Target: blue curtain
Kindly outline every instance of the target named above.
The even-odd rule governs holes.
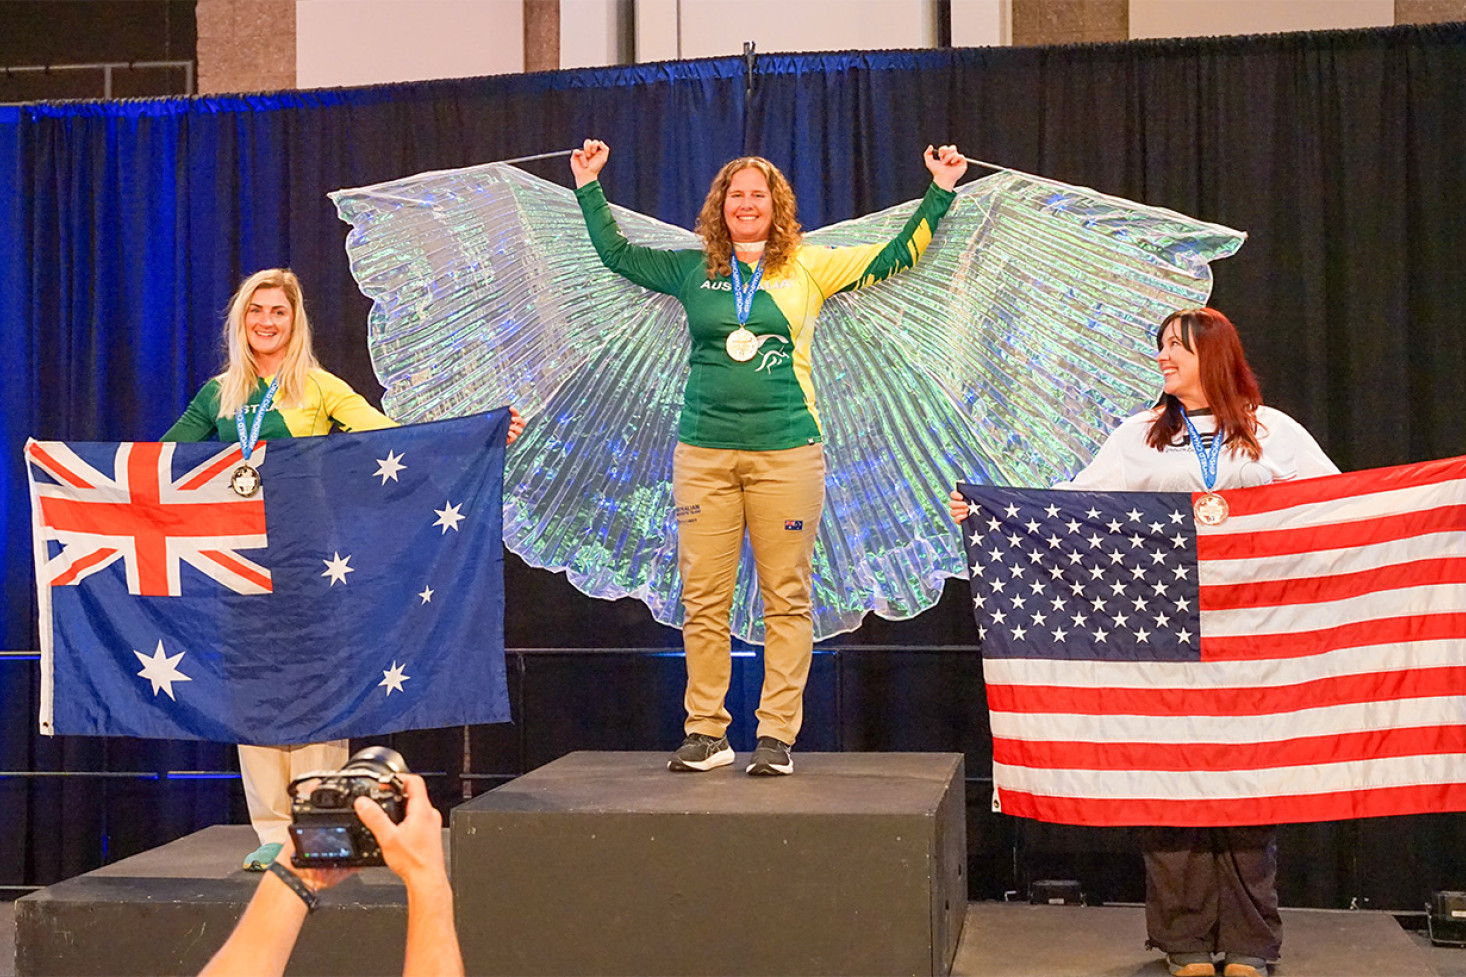
[[[1237,321],[1268,400],[1301,420],[1345,469],[1466,453],[1460,404],[1466,402],[1465,225],[1466,25],[1050,48],[761,56],[751,77],[741,58],[276,95],[0,107],[0,513],[6,581],[1,649],[36,647],[29,518],[21,449],[25,437],[112,440],[156,438],[222,362],[218,323],[236,282],[260,266],[291,265],[302,277],[324,364],[370,397],[379,395],[364,343],[367,303],[351,280],[328,191],[432,170],[567,148],[592,135],[614,147],[604,181],[611,200],[689,227],[718,165],[740,153],[766,154],[791,175],[805,227],[816,227],[918,196],[927,179],[918,156],[927,143],[957,142],[969,155],[1239,227],[1252,235],[1240,254],[1218,266],[1214,301]],[[217,795],[169,796],[167,812],[133,818],[151,795],[130,793],[100,811],[58,787],[33,787],[0,778],[0,825],[0,865],[20,865],[23,878],[46,882],[94,864],[103,853],[83,835],[134,821],[123,848],[147,847],[219,816]],[[1415,822],[1410,865],[1373,865],[1359,852],[1405,850],[1384,820],[1299,839],[1299,849],[1338,851],[1337,861],[1290,871],[1291,904],[1346,905],[1352,893],[1382,905],[1416,905],[1433,888],[1460,887],[1466,833],[1457,817]],[[863,717],[840,742],[869,749],[963,749],[974,772],[991,761],[984,737],[934,726],[904,706],[940,688],[976,686],[975,674],[938,673],[911,655],[867,685],[839,676],[847,717]],[[552,575],[509,567],[508,646],[606,647],[676,643],[632,604],[591,605]],[[0,664],[0,770],[227,765],[210,747],[71,740],[57,744],[34,737],[34,667]],[[972,642],[971,623],[959,598],[909,623],[875,621],[841,640],[847,645],[955,646]],[[525,678],[526,701],[584,687],[647,714],[675,711],[676,681],[649,707],[641,677],[614,688],[567,663]],[[564,750],[559,730],[504,738],[505,769]],[[1031,837],[1017,875],[1064,873],[1044,858],[1071,843],[1047,828]],[[624,741],[624,710],[604,729],[572,730],[595,741],[648,750],[664,743]],[[537,174],[569,182],[564,158],[529,165]],[[45,815],[70,799],[67,831],[57,838]],[[993,884],[1022,887],[1011,874]]]
[[[369,396],[380,394],[364,346],[365,301],[350,278],[342,244],[345,232],[326,193],[413,173],[569,147],[593,133],[617,148],[605,181],[612,199],[685,226],[699,208],[709,173],[742,150],[743,65],[727,60],[624,69],[257,96],[36,105],[0,110],[0,166],[16,175],[0,193],[0,310],[4,341],[3,429],[6,452],[0,494],[7,579],[2,649],[35,648],[34,596],[18,583],[30,576],[29,514],[21,447],[25,439],[123,440],[157,438],[199,387],[223,365],[220,325],[227,300],[241,278],[261,267],[291,266],[301,275],[323,363]],[[542,174],[565,180],[569,167],[563,157],[540,165]]]

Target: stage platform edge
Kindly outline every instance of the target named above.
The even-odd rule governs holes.
[[[258,843],[253,829],[246,825],[212,826],[165,845],[26,895],[15,902],[15,973],[20,977],[84,977],[125,974],[145,975],[191,975],[199,972],[232,931],[262,877],[240,869],[241,859]],[[406,893],[399,879],[386,868],[367,869],[322,894],[320,906],[307,918],[286,974],[335,975],[401,975],[405,949]]]
[[[248,826],[222,826],[205,830],[0,907],[0,949],[25,943],[26,959],[0,958],[0,975],[79,974],[195,974],[226,936],[259,878],[237,871],[238,860],[254,838]],[[983,902],[968,904],[951,977],[1167,977],[1161,954],[1144,948],[1144,908],[1137,906],[1076,907]],[[1284,956],[1275,977],[1466,977],[1466,949],[1434,948],[1403,930],[1389,913],[1284,909]],[[367,896],[340,903],[328,892],[326,916],[319,911],[308,919],[288,974],[400,973],[405,917],[400,888],[395,896],[377,887],[393,888],[389,873],[360,879]],[[328,952],[351,947],[352,957],[333,965]],[[42,940],[60,943],[41,956]],[[17,931],[20,915],[26,919],[24,940]]]
[[[850,975],[948,975],[967,909],[964,766],[960,753],[796,753],[793,777],[749,777],[740,763],[705,773],[670,774],[665,753],[578,752],[567,755],[454,809],[451,824],[458,927],[468,972],[489,975]]]

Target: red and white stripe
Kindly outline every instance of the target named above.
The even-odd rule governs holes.
[[[1225,492],[1231,515],[1220,527],[1197,526],[1201,629],[1199,662],[1109,662],[990,658],[985,664],[994,743],[995,807],[1014,815],[1075,824],[1256,824],[1466,810],[1466,457]]]

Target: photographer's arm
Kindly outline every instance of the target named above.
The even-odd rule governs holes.
[[[200,977],[271,977],[282,975],[308,912],[307,903],[272,872],[267,871],[233,932],[200,973]],[[355,869],[296,869],[295,873],[312,892],[318,893],[354,873]]]
[[[408,926],[403,977],[463,977],[464,967],[456,933],[452,893],[446,871],[442,837],[442,817],[428,798],[423,779],[414,775],[403,775],[407,799],[405,817],[400,824],[393,823],[379,805],[364,797],[356,798],[355,809],[362,822],[376,836],[387,865],[403,880],[408,893]]]

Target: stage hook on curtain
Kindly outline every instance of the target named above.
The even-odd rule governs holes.
[[[751,41],[745,41],[743,47],[743,55],[745,67],[746,85],[746,96],[752,96],[754,89],[754,77],[756,57],[755,50],[755,43]]]

